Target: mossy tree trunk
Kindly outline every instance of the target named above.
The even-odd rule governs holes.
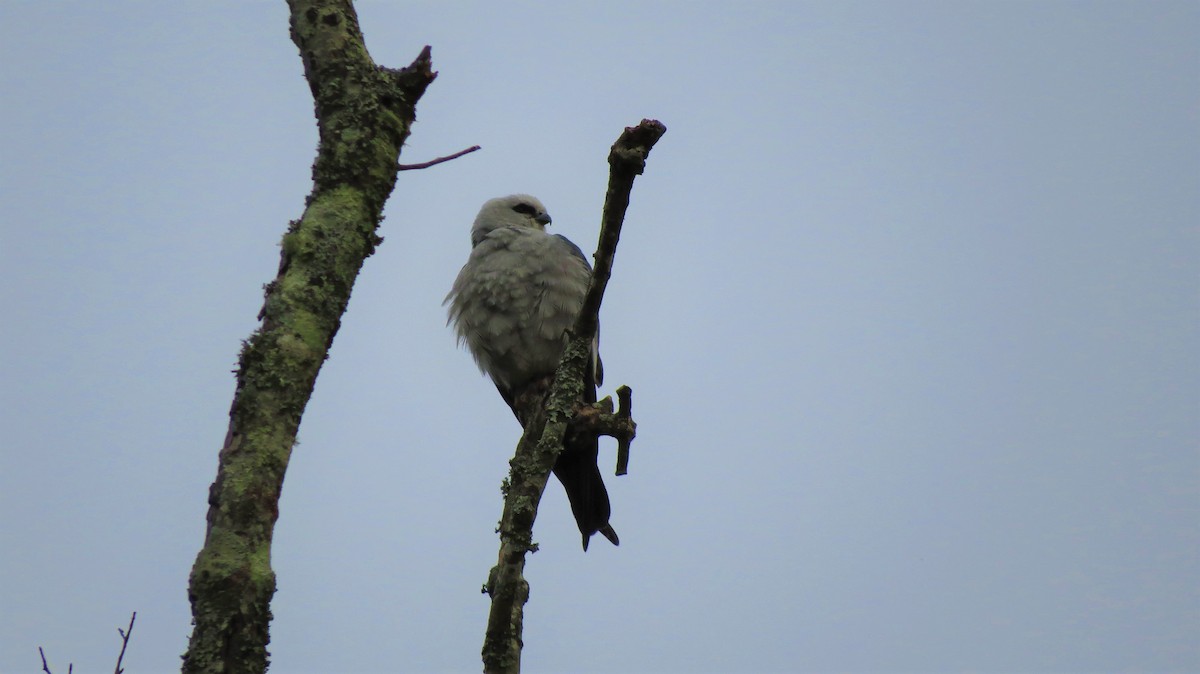
[[[414,120],[416,102],[434,77],[428,46],[407,69],[395,70],[376,66],[367,52],[351,0],[289,0],[291,35],[300,52],[314,98],[320,141],[313,169],[313,189],[302,217],[291,223],[284,237],[278,276],[267,286],[260,327],[245,343],[240,358],[229,429],[219,456],[218,476],[210,489],[206,539],[192,570],[189,586],[194,628],[182,665],[185,673],[265,672],[268,662],[270,602],[276,587],[269,554],[281,488],[301,417],[339,325],[358,272],[381,239],[376,234],[383,206],[394,186],[400,150]]]

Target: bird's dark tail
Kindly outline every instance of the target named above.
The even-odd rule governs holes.
[[[616,531],[609,525],[611,510],[608,494],[597,464],[598,454],[598,439],[594,437],[572,436],[569,432],[564,441],[564,447],[553,468],[553,472],[565,489],[574,516],[582,536],[583,550],[587,550],[591,536],[599,532],[614,545],[620,545]],[[529,383],[512,391],[496,386],[524,428],[540,407],[554,379],[552,375]],[[585,377],[584,401],[591,404],[597,400],[591,371]]]
[[[567,439],[563,452],[559,456],[553,468],[554,474],[564,487],[574,516],[582,536],[583,549],[587,551],[590,537],[598,531],[614,545],[619,545],[618,535],[609,524],[611,510],[608,494],[597,464],[598,446],[596,438]]]

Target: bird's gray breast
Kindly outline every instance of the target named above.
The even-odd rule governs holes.
[[[492,232],[476,245],[449,293],[450,317],[461,341],[465,342],[480,367],[501,387],[507,389],[553,372],[564,347],[563,332],[572,325],[580,310],[590,277],[587,263],[573,251],[574,246],[565,240],[539,231],[521,228],[503,228]]]

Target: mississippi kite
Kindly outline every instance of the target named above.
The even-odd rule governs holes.
[[[445,301],[460,343],[465,343],[481,370],[490,377],[523,426],[548,390],[566,342],[564,332],[574,324],[589,286],[591,268],[581,249],[564,237],[544,232],[551,219],[541,202],[530,195],[518,194],[488,200],[482,207],[471,229],[472,250]],[[619,539],[609,523],[610,503],[597,463],[598,444],[596,437],[568,438],[552,470],[565,488],[586,552],[590,537],[598,531],[616,546]],[[585,402],[595,402],[595,387],[603,379],[596,343],[592,343],[592,364],[585,381]]]

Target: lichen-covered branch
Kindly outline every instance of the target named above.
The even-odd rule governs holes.
[[[338,328],[359,269],[381,240],[376,233],[383,206],[394,186],[400,149],[415,118],[415,104],[434,77],[428,46],[407,69],[395,70],[376,66],[368,55],[351,0],[289,0],[291,35],[300,52],[314,98],[320,141],[313,169],[314,186],[301,219],[292,222],[283,238],[279,274],[267,287],[261,326],[242,346],[229,428],[219,458],[217,477],[209,491],[206,539],[192,570],[189,587],[194,627],[183,663],[184,673],[265,672],[271,599],[275,590],[275,577],[270,565],[270,549],[282,484],[302,414]]]
[[[642,173],[650,150],[667,129],[659,121],[643,120],[638,126],[626,128],[609,153],[610,175],[591,285],[562,357],[543,409],[528,423],[510,465],[510,474],[506,483],[504,508],[499,530],[501,542],[497,566],[492,569],[486,589],[492,600],[482,654],[486,674],[514,674],[520,671],[524,605],[529,595],[529,586],[523,576],[526,553],[537,549],[532,540],[532,530],[540,500],[552,468],[582,401],[586,367],[590,360],[590,346],[597,330],[599,310],[612,267],[613,260],[634,179]],[[624,455],[628,454],[627,440],[632,440],[633,424],[630,417],[627,428]],[[628,418],[628,398],[623,395],[624,415]]]

